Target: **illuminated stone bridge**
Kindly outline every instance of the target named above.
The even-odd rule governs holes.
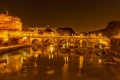
[[[39,46],[54,44],[55,46],[60,45],[62,45],[64,43],[68,45],[69,46],[76,46],[87,47],[92,46],[96,44],[104,44],[106,46],[110,47],[110,39],[105,37],[99,36],[35,36],[33,37],[29,37],[29,43],[34,44],[41,45]]]
[[[31,29],[31,28],[26,31],[22,31],[22,23],[20,19],[20,18],[12,16],[9,15],[7,10],[6,14],[0,14],[0,46],[16,45],[31,44],[36,44],[42,46],[46,45],[53,44],[57,46],[60,45],[64,46],[64,44],[68,46],[79,46],[83,47],[88,46],[86,47],[92,46],[98,43],[101,44],[103,44],[107,46],[110,46],[110,40],[107,38],[100,35],[98,36],[93,36],[95,35],[89,36],[85,36],[81,35],[77,36],[68,36],[67,32],[65,35],[66,36],[60,36],[55,32],[57,31],[54,31],[48,27],[44,31],[46,31],[46,32],[42,34],[41,35],[39,31],[43,31],[42,29],[35,28]],[[30,31],[31,30],[33,31]]]
[[[66,46],[66,44],[68,48],[68,46],[71,47],[77,47],[75,46],[84,47],[94,47],[95,44],[102,44],[108,47],[110,47],[111,43],[110,39],[102,36],[85,36],[81,35],[77,36],[65,36],[53,35],[45,36],[47,35],[35,34],[33,33],[32,35],[28,33],[26,34],[28,35],[25,35],[21,33],[21,35],[10,35],[6,38],[4,38],[5,40],[2,39],[2,38],[0,39],[4,41],[1,41],[1,45],[3,43],[9,45],[11,44],[12,46],[14,42],[14,45],[18,45],[29,44],[35,44],[41,46],[53,44],[56,46]]]

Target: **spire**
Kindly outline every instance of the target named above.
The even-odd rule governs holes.
[[[9,15],[8,10],[6,8],[6,3],[5,6],[5,12],[8,16]]]

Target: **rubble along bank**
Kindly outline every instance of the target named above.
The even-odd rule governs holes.
[[[119,63],[120,63],[120,56],[114,55],[112,55],[113,60],[114,60]]]

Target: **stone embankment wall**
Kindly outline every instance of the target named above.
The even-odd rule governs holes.
[[[120,39],[116,38],[118,39],[114,38],[112,39],[111,40],[111,52],[114,52],[114,54],[120,56]]]
[[[32,45],[14,45],[16,46],[12,46],[0,47],[0,54],[5,54],[3,53],[11,52],[18,49],[28,47],[34,46]]]
[[[111,52],[114,54],[112,56],[115,61],[120,63],[120,39],[118,38],[113,38],[115,39],[111,39]]]

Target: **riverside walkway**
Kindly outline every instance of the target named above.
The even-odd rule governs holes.
[[[10,48],[17,47],[28,46],[28,44],[24,45],[18,45],[6,46],[0,47],[0,50]],[[32,44],[29,44],[29,46],[32,46]]]
[[[16,49],[27,47],[33,46],[33,44],[27,44],[23,45],[16,45],[8,46],[0,47],[0,54],[6,53],[7,52],[12,51]]]

